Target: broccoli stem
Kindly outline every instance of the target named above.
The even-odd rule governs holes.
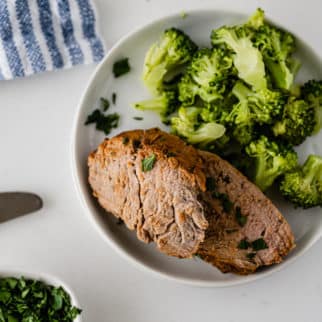
[[[303,166],[303,173],[305,174],[305,178],[304,180],[307,185],[311,185],[315,180],[318,181],[322,182],[322,157],[319,157],[315,155],[310,155],[307,160]]]

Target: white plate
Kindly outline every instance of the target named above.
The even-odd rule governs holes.
[[[71,305],[76,307],[81,308],[78,302],[77,301],[76,297],[69,287],[62,281],[55,277],[48,274],[33,272],[20,268],[21,269],[13,268],[2,268],[0,271],[0,278],[12,277],[19,278],[23,276],[24,278],[28,279],[39,280],[49,285],[51,285],[57,287],[61,286],[70,296],[71,300]],[[82,322],[81,315],[80,315],[73,321],[76,322]]]
[[[189,12],[185,20],[179,14],[161,19],[136,31],[125,37],[114,46],[96,70],[88,85],[79,107],[74,126],[72,141],[72,167],[75,182],[79,196],[89,218],[106,241],[116,250],[127,259],[138,266],[163,277],[193,285],[219,287],[244,283],[264,277],[284,267],[306,251],[320,238],[322,230],[321,208],[303,211],[299,209],[295,209],[276,195],[274,201],[292,226],[296,239],[297,247],[281,264],[269,267],[255,274],[247,276],[239,276],[231,274],[223,274],[213,267],[199,260],[190,259],[183,260],[166,256],[155,250],[155,244],[147,245],[137,240],[135,233],[128,231],[125,227],[116,225],[116,220],[104,212],[92,196],[87,181],[87,156],[103,140],[104,136],[95,130],[93,126],[84,126],[85,117],[97,106],[100,97],[110,97],[113,92],[117,92],[117,105],[110,110],[120,113],[121,117],[120,126],[112,132],[111,136],[123,131],[138,128],[148,128],[157,126],[164,128],[156,114],[136,111],[129,104],[150,97],[140,80],[145,53],[151,44],[156,41],[164,29],[175,26],[187,32],[199,46],[209,46],[209,36],[212,29],[227,24],[233,24],[245,21],[247,17],[237,13],[208,10]],[[321,61],[303,42],[298,41],[298,56],[302,59],[303,65],[297,80],[304,81],[310,78],[322,79]],[[298,150],[302,162],[308,153],[322,154],[322,133],[309,139]],[[123,57],[129,57],[132,69],[130,73],[117,79],[113,78],[112,69],[113,63]],[[144,116],[144,121],[134,121],[132,116]]]

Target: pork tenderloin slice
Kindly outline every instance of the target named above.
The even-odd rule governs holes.
[[[138,238],[145,242],[155,241],[159,250],[169,255],[185,258],[191,257],[197,250],[201,241],[203,241],[208,223],[205,217],[203,201],[198,199],[201,191],[205,191],[205,176],[202,170],[202,160],[196,149],[185,144],[181,139],[156,129],[125,132],[111,139],[107,139],[88,157],[89,175],[89,181],[94,195],[104,209],[123,220],[129,229],[136,230]],[[142,161],[152,156],[156,158],[153,167],[150,171],[142,171]]]
[[[293,234],[289,225],[280,212],[262,192],[236,169],[219,157],[211,153],[200,151],[199,153],[207,170],[207,181],[212,183],[207,192],[203,194],[203,198],[208,204],[207,219],[209,224],[205,239],[200,245],[198,253],[201,258],[217,267],[223,272],[232,272],[240,274],[248,274],[253,272],[261,266],[265,266],[281,262],[283,257],[295,246]],[[257,239],[257,244],[251,245]]]

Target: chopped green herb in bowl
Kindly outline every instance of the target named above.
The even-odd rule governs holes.
[[[3,322],[36,322],[40,321],[57,322],[55,321],[63,322],[80,321],[76,319],[81,314],[81,309],[73,305],[73,301],[70,295],[63,286],[53,286],[42,280],[20,277],[6,277],[0,277],[0,321]]]

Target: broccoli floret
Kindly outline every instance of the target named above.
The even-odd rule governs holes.
[[[245,145],[256,138],[256,132],[254,129],[256,124],[269,124],[273,122],[274,118],[280,114],[286,101],[285,95],[279,92],[268,90],[270,89],[263,89],[255,92],[246,87],[242,82],[238,81],[233,88],[232,92],[239,101],[238,103],[234,105],[231,111],[226,117],[226,121],[232,129],[232,135],[240,144]]]
[[[140,110],[147,110],[157,112],[161,117],[162,121],[166,121],[167,117],[171,114],[176,111],[176,110],[179,106],[177,96],[177,91],[173,90],[165,90],[155,97],[154,98],[138,102],[134,104],[134,107]]]
[[[255,160],[255,171],[253,179],[255,183],[260,189],[264,191],[273,184],[274,181],[281,175],[291,170],[297,166],[297,155],[292,146],[284,143],[278,143],[271,140],[264,136],[261,136],[257,141],[253,141],[247,146],[245,150],[247,154]]]
[[[317,206],[322,206],[322,157],[314,155],[310,155],[302,167],[299,167],[290,172],[286,173],[280,184],[280,190],[285,198],[293,203],[297,206],[304,208],[309,208]]]
[[[232,137],[242,146],[245,146],[255,139],[257,139],[258,135],[257,131],[255,130],[255,126],[252,122],[248,124],[237,124],[235,125],[231,128],[229,128],[229,132],[230,132]]]
[[[173,28],[172,28],[165,31],[158,42],[152,45],[148,51],[145,58],[143,74],[143,80],[148,89],[155,95],[162,87],[163,82],[170,74],[174,77],[176,75],[176,71],[183,67],[187,63],[191,60],[194,53],[197,49],[196,45],[183,31]]]
[[[240,104],[247,105],[249,112],[251,120],[252,119],[258,123],[263,123],[267,124],[272,123],[274,118],[281,114],[284,106],[286,104],[287,98],[283,93],[277,91],[273,91],[265,88],[258,91],[253,91],[251,90],[241,82],[237,82],[232,91],[232,92],[238,99]]]
[[[315,112],[315,118],[316,122],[315,127],[313,131],[313,134],[315,134],[321,129],[322,125],[322,81],[311,80],[307,82],[306,82],[301,89],[301,96],[308,104],[314,108]]]
[[[295,39],[293,35],[287,32],[265,23],[258,28],[254,34],[253,32],[252,40],[254,44],[261,52],[264,60],[265,65],[267,68],[275,86],[282,89],[289,90],[293,83],[296,74],[300,66],[299,62],[291,56],[295,50]]]
[[[281,120],[275,123],[272,128],[273,132],[275,136],[281,138],[286,141],[293,145],[298,145],[302,143],[308,136],[312,135],[316,122],[315,115],[315,111],[314,107],[308,104],[303,100],[298,100],[295,98],[291,97],[288,102],[285,106],[283,112]]]
[[[260,8],[258,8],[254,13],[248,20],[245,25],[245,27],[248,27],[256,30],[260,28],[264,23],[265,14],[263,10]]]
[[[223,98],[219,100],[210,103],[202,102],[199,100],[195,106],[198,106],[203,107],[202,112],[201,114],[204,121],[209,122],[213,122],[213,121],[224,124],[225,126],[227,116],[228,116],[231,110],[233,105],[236,104],[237,100],[235,96],[233,95],[231,90],[227,92]]]
[[[237,75],[233,65],[232,59],[221,49],[212,49],[204,48],[196,52],[193,58],[179,84],[179,98],[182,103],[186,105],[193,105],[198,97],[208,103],[212,102],[219,99],[222,99],[226,92],[231,88],[231,84],[233,80],[234,74]]]
[[[213,122],[201,122],[201,117],[200,115],[202,108],[194,107],[181,107],[178,112],[178,116],[171,119],[172,131],[176,134],[184,138],[188,142],[199,146],[205,148],[211,143],[223,136],[225,132],[225,128],[223,125]]]
[[[225,26],[212,32],[211,39],[213,46],[223,45],[232,51],[233,62],[238,72],[238,76],[256,90],[266,88],[267,84],[265,76],[265,68],[261,52],[256,48],[252,44],[247,26],[227,27]]]

